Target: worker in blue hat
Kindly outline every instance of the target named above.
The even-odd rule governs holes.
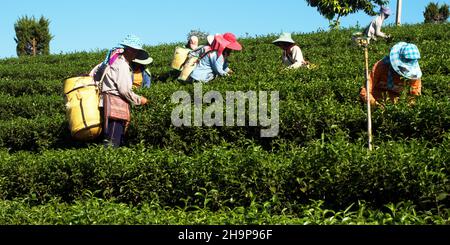
[[[95,80],[100,82],[101,92],[100,107],[103,112],[103,132],[105,140],[105,146],[109,146],[118,147],[122,144],[123,136],[131,119],[130,104],[137,105],[145,105],[148,101],[146,97],[135,94],[132,89],[133,81],[133,72],[130,65],[137,59],[146,63],[151,60],[148,53],[143,49],[143,45],[140,39],[134,35],[129,35],[119,43],[118,47],[111,49],[108,53],[105,61],[96,67],[91,73]]]
[[[421,95],[422,83],[422,72],[419,64],[419,60],[421,57],[419,49],[415,44],[403,42],[399,42],[391,48],[390,52],[387,56],[380,60],[375,64],[369,77],[369,89],[370,87],[369,101],[367,101],[367,90],[365,86],[361,89],[360,94],[361,100],[367,103],[370,103],[375,106],[380,105],[389,98],[391,102],[397,102],[402,92],[405,88],[409,88],[409,102],[413,105],[415,97]]]

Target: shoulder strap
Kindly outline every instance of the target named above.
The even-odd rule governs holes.
[[[107,72],[109,71],[110,67],[110,65],[108,64],[106,64],[106,67],[99,82],[99,92],[101,95],[103,86],[103,81],[105,77]]]
[[[213,51],[215,50],[209,49],[208,51],[204,53],[197,59],[196,63],[198,64],[202,59]]]

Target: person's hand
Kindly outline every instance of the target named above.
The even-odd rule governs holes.
[[[228,70],[230,71],[226,72],[230,75],[234,74],[234,71],[231,69]]]
[[[375,103],[375,107],[382,109],[384,112],[385,108],[385,105],[383,103],[379,103],[377,100]]]
[[[141,99],[141,105],[146,105],[148,103],[148,99],[142,96]]]
[[[408,105],[411,106],[415,106],[416,102],[415,100],[415,96],[412,96],[408,97]]]

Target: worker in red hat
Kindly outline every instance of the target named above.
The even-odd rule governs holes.
[[[227,59],[231,54],[232,50],[238,51],[242,50],[242,46],[237,40],[235,35],[231,33],[226,33],[223,35],[215,35],[214,40],[210,46],[211,50],[201,57],[199,61],[197,66],[190,75],[191,79],[195,81],[208,82],[212,80],[218,76],[226,76],[231,74],[232,72],[228,65]]]

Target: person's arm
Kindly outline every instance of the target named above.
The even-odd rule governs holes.
[[[209,58],[212,64],[211,66],[215,74],[217,74],[221,76],[227,76],[228,74],[228,72],[226,71],[226,67],[224,70],[224,65],[225,63],[223,55],[216,59],[216,56],[213,55],[209,57]]]
[[[223,67],[225,72],[230,75],[232,73],[234,72],[229,68],[228,63],[229,62],[225,60]]]
[[[377,103],[374,97],[373,96],[373,91],[375,87],[375,84],[379,81],[381,73],[381,72],[377,67],[379,63],[376,63],[378,64],[374,67],[369,76],[369,80],[368,84],[370,89],[369,98],[371,105],[376,105]],[[366,104],[367,102],[367,96],[366,81],[364,81],[364,85],[360,93],[360,97]]]
[[[408,99],[408,103],[411,105],[415,104],[415,97],[421,95],[421,89],[422,85],[421,84],[421,80],[419,79],[415,80],[411,80],[409,84],[410,86],[410,91],[409,93],[410,95]]]
[[[132,90],[132,82],[131,73],[128,68],[126,63],[121,64],[123,65],[117,66],[113,66],[110,68],[115,71],[116,75],[115,80],[119,94],[124,98],[131,103],[135,105],[140,105],[142,104],[141,100],[141,96],[136,95]]]
[[[294,46],[291,50],[291,55],[293,63],[293,64],[288,67],[289,68],[296,68],[300,67],[304,65],[304,60],[303,55],[301,50],[298,46]]]
[[[415,97],[421,95],[421,80],[419,79],[417,80],[411,80],[409,84],[410,86],[410,95],[408,98],[408,104],[410,105],[414,105],[415,103]]]
[[[389,36],[387,35],[381,31],[381,28],[383,24],[383,20],[380,15],[379,19],[378,17],[375,23],[375,35],[379,37],[386,38]]]
[[[419,79],[417,80],[412,80],[410,81],[410,85],[411,89],[410,90],[410,94],[417,96],[421,95],[421,89],[422,85],[421,84],[421,80]]]

